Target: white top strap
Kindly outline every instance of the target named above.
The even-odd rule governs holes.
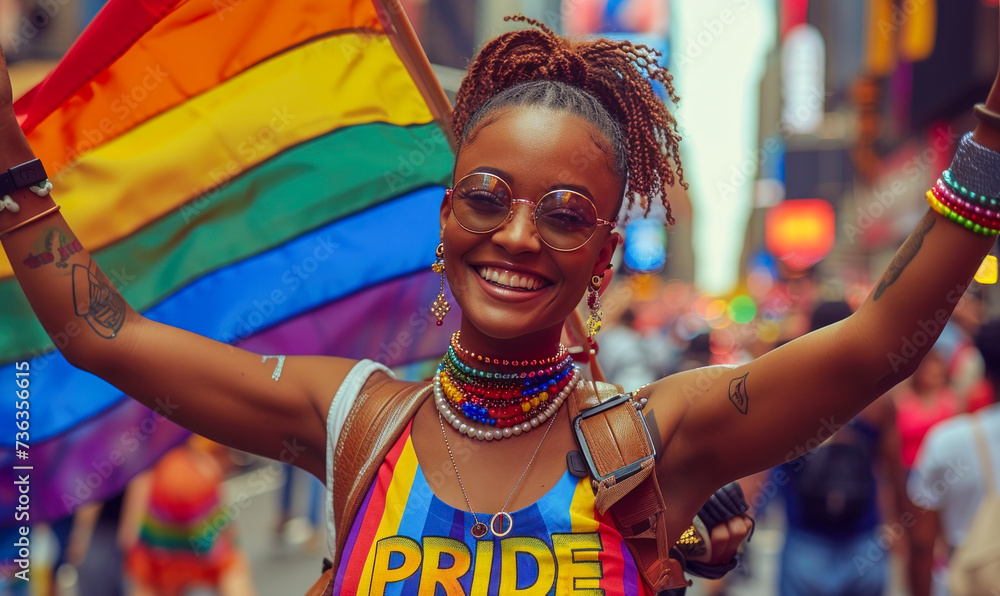
[[[979,416],[974,416],[972,425],[978,449],[982,467],[982,475],[984,482],[986,497],[991,497],[996,493],[996,489],[992,464],[985,432],[982,425],[982,422]]]
[[[386,366],[371,360],[365,359],[358,362],[347,375],[333,398],[329,411],[327,421],[326,485],[328,492],[325,499],[326,522],[328,533],[327,539],[329,552],[334,553],[336,546],[336,531],[334,524],[333,499],[334,489],[333,482],[334,476],[333,471],[334,455],[341,430],[351,409],[358,395],[370,376],[377,371],[381,371],[394,378],[396,377]]]

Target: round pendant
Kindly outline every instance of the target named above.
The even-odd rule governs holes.
[[[488,529],[486,524],[482,522],[478,522],[473,525],[471,529],[471,533],[473,537],[479,539],[484,537],[487,533]]]
[[[502,511],[492,516],[490,524],[490,528],[495,536],[499,538],[503,538],[511,532],[513,525],[513,521],[511,516],[506,512]],[[504,529],[504,523],[506,519],[506,529]]]

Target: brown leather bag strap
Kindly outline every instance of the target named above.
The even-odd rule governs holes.
[[[349,534],[350,527],[385,457],[431,391],[431,385],[394,380],[383,373],[375,373],[357,397],[340,433],[334,455],[333,469],[335,492],[333,499],[334,525],[336,529],[336,547],[332,567],[337,568]]]
[[[596,491],[595,505],[599,512],[610,511],[645,581],[656,592],[690,585],[684,577],[682,564],[670,556],[671,542],[667,534],[664,500],[655,473],[655,449],[641,415],[630,398],[621,397],[622,387],[605,383],[581,382],[571,396],[568,404],[577,438],[591,469],[592,483]]]

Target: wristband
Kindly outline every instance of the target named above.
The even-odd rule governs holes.
[[[949,175],[958,186],[966,188],[971,195],[982,195],[990,199],[1000,198],[1000,153],[983,146],[973,140],[971,132],[964,135],[960,141],[950,167]]]
[[[9,194],[14,191],[35,186],[40,188],[44,187],[48,177],[40,159],[34,159],[11,168],[0,175],[0,196]],[[41,196],[45,195],[35,192]]]

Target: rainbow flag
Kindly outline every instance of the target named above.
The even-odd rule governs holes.
[[[454,162],[447,138],[387,36],[370,0],[112,0],[97,16],[49,77],[15,104],[20,122],[55,187],[53,192],[74,232],[134,308],[153,319],[264,354],[320,354],[376,359],[396,367],[443,352],[449,329],[436,327],[428,311],[439,282],[430,269],[438,239],[438,208]],[[83,502],[113,495],[134,475],[183,438],[184,432],[165,419],[173,404],[163,402],[151,412],[100,379],[70,366],[53,346],[72,339],[73,329],[50,337],[40,328],[4,259],[0,264],[0,391],[12,397],[17,366],[30,369],[30,437],[26,460],[15,449],[14,399],[0,400],[0,420],[10,421],[11,432],[0,433],[0,504],[18,502],[13,465],[31,465],[31,521],[57,518]],[[73,248],[54,236],[46,246],[58,261]]]

